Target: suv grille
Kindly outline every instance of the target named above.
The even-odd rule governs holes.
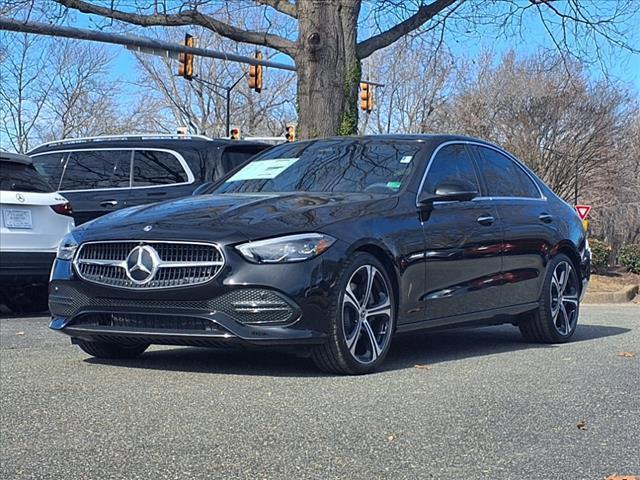
[[[83,280],[108,286],[132,289],[153,289],[192,286],[208,282],[217,276],[224,266],[224,257],[219,247],[212,244],[199,243],[151,241],[145,242],[124,241],[122,242],[89,242],[81,245],[74,262],[78,274]]]

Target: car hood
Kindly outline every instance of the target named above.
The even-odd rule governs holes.
[[[345,194],[294,193],[290,194],[230,194],[197,196],[125,209],[105,216],[83,225],[77,230],[83,240],[136,239],[206,240],[227,243],[264,238],[297,232],[320,231],[331,225],[391,209],[397,204],[397,198],[378,194]]]

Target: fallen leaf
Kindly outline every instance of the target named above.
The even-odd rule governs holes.
[[[583,419],[576,424],[577,428],[581,430],[586,430],[587,428],[586,423]]]
[[[624,351],[618,353],[618,356],[627,358],[631,358],[635,357],[635,353],[633,352],[628,352]]]
[[[614,474],[609,476],[604,480],[639,480],[637,479],[639,478],[634,475],[622,475]]]
[[[394,433],[392,433],[388,435],[387,439],[389,443],[391,443],[397,441],[397,435]]]
[[[24,331],[20,331],[16,333],[16,336],[21,336],[25,335],[25,332]]]
[[[432,368],[432,366],[423,364],[417,364],[413,366],[417,369],[424,370],[431,370]]]

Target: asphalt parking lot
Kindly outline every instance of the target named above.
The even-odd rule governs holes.
[[[1,374],[1,472],[3,478],[110,479],[264,478],[419,479],[601,479],[613,473],[640,475],[640,306],[584,306],[575,342],[557,347],[526,344],[512,326],[432,333],[396,339],[383,372],[361,377],[340,377],[318,374],[310,361],[283,354],[210,350],[191,348],[154,347],[137,360],[109,364],[88,358],[64,336],[48,331],[46,317],[0,318]],[[619,352],[634,352],[636,356],[620,356]]]

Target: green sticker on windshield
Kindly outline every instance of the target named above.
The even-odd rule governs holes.
[[[399,190],[401,185],[401,182],[395,181],[389,181],[391,182],[387,182],[386,186],[389,188],[396,190]]]
[[[228,183],[238,181],[251,180],[274,179],[289,167],[299,160],[299,156],[298,158],[287,158],[260,160],[251,162],[244,167],[225,182]]]

